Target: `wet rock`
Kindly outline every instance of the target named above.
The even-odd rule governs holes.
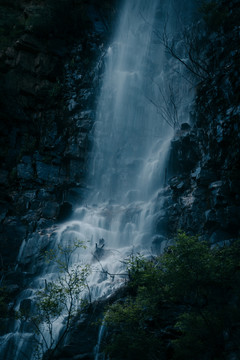
[[[54,200],[55,200],[55,195],[51,193],[45,189],[40,189],[37,194],[37,199],[41,201]]]
[[[69,139],[69,143],[64,155],[67,157],[71,157],[76,158],[74,157],[78,158],[80,153],[79,144],[79,143],[75,141],[77,140],[75,138]]]
[[[163,236],[159,235],[158,235],[156,236],[155,236],[152,242],[152,244],[151,248],[153,252],[154,253],[158,254],[162,254],[164,250],[168,244],[169,243],[167,238]]]
[[[205,213],[206,222],[205,223],[205,227],[206,229],[211,228],[218,223],[217,219],[217,215],[215,211],[211,209],[212,210],[207,210]]]
[[[59,208],[59,212],[57,218],[58,221],[64,221],[68,219],[72,214],[73,212],[73,208],[71,203],[67,202],[63,202],[60,206]]]
[[[184,191],[186,189],[187,185],[187,181],[184,181],[180,178],[182,177],[175,177],[171,179],[170,178],[169,183],[170,187],[176,192],[180,193]]]
[[[171,147],[169,163],[169,174],[172,176],[179,174],[183,174],[183,173],[191,171],[196,165],[199,159],[200,155],[198,140],[195,134],[191,133],[187,133],[183,131],[178,135],[182,135],[174,138],[171,143]]]
[[[27,316],[27,314],[29,314],[31,310],[32,302],[32,300],[30,299],[23,299],[20,304],[20,308],[19,309],[21,313]]]
[[[217,180],[217,174],[212,169],[208,168],[201,168],[200,172],[199,173],[196,178],[197,180],[198,185],[203,186],[208,186],[213,182]]]
[[[55,202],[47,202],[42,210],[42,216],[47,219],[57,218],[59,213],[59,204]]]
[[[36,163],[36,170],[38,179],[42,182],[59,183],[60,179],[59,178],[59,172],[60,170],[58,166],[55,166],[38,161]]]
[[[84,198],[84,194],[86,191],[87,190],[82,187],[76,187],[72,188],[72,187],[68,189],[66,196],[67,200],[71,203],[80,203],[83,198]]]
[[[38,221],[37,225],[38,231],[39,229],[42,233],[42,229],[43,230],[50,228],[54,223],[53,219],[48,219],[42,218]]]
[[[102,237],[101,239],[99,239],[98,243],[95,244],[95,250],[93,254],[93,258],[98,261],[102,259],[109,254],[109,250],[105,250],[104,245],[105,247],[105,241]]]
[[[227,240],[232,239],[232,235],[225,231],[219,229],[215,231],[211,234],[211,235],[209,240],[211,244],[214,244],[223,242]]]
[[[53,233],[53,229],[49,228],[44,231],[38,231],[32,234],[27,239],[23,241],[19,254],[19,258],[18,261],[19,265],[25,269],[30,273],[34,274],[37,270],[43,266],[44,259],[43,254],[48,247],[51,242],[55,237],[55,233]]]
[[[209,184],[209,189],[212,191],[216,189],[218,189],[222,187],[223,183],[223,181],[221,180],[217,181],[214,182]]]
[[[171,231],[169,222],[167,214],[164,214],[159,216],[156,221],[156,232],[162,234],[163,236],[167,236],[169,235]]]
[[[84,163],[77,161],[79,160],[71,160],[70,163],[70,169],[69,173],[70,175],[70,179],[71,179],[73,183],[78,183],[83,175],[85,170]]]
[[[225,190],[223,186],[223,182],[222,181],[218,181],[213,183],[212,182],[209,186],[210,191],[211,189],[211,203],[212,207],[215,207],[226,206],[228,201],[227,198]]]
[[[27,226],[27,232],[30,233],[31,233],[35,231],[37,227],[37,222],[39,218],[39,216],[37,212],[33,210],[29,210],[26,215],[22,216],[21,218],[21,222]]]
[[[10,295],[12,295],[16,294],[19,290],[20,289],[19,285],[15,284],[10,284],[12,285],[9,285],[5,287],[5,291]]]
[[[24,156],[21,161],[22,161],[21,163],[17,165],[17,175],[19,179],[28,180],[32,180],[34,177],[34,170],[32,164],[32,160],[30,156]]]

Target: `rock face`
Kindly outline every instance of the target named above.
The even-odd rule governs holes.
[[[108,28],[112,10],[107,1],[100,4],[96,1],[86,4],[81,1],[59,1],[51,0],[47,2],[29,1],[9,1],[0,6],[0,10],[3,17],[0,26],[3,36],[0,40],[2,50],[0,54],[0,131],[1,158],[0,173],[0,253],[2,257],[4,269],[14,266],[21,243],[28,235],[36,230],[39,222],[60,221],[70,214],[70,210],[81,197],[82,192],[85,187],[84,178],[86,171],[86,163],[90,146],[89,133],[92,127],[94,116],[96,90],[101,72],[101,55],[104,51],[103,43],[109,35]],[[16,27],[11,27],[12,22]]]
[[[240,154],[239,150],[240,140],[240,133],[239,122],[240,118],[239,103],[239,71],[238,66],[239,58],[238,43],[239,37],[237,17],[239,13],[239,5],[237,1],[229,3],[222,1],[216,7],[215,11],[222,16],[223,21],[219,24],[212,19],[210,11],[206,16],[207,38],[205,38],[203,54],[207,68],[206,73],[197,87],[195,106],[195,115],[190,128],[183,123],[172,142],[169,169],[170,178],[168,182],[165,221],[165,235],[171,237],[179,228],[191,234],[198,234],[213,244],[222,241],[239,237],[240,209],[240,190],[239,186],[240,180]],[[155,226],[161,230],[161,223]]]

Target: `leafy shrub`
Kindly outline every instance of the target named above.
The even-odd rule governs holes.
[[[73,244],[65,247],[58,245],[56,251],[52,249],[45,252],[45,256],[47,264],[55,264],[58,276],[55,280],[45,281],[45,286],[36,292],[34,305],[26,309],[20,306],[20,311],[16,314],[19,319],[29,323],[34,332],[33,342],[37,345],[33,355],[38,359],[52,359],[58,347],[62,344],[70,329],[74,317],[81,312],[88,303],[86,292],[88,292],[89,301],[91,302],[91,295],[87,280],[91,270],[89,265],[77,264],[71,265],[73,255],[78,248],[87,249],[82,241],[75,241]],[[60,319],[64,321],[60,336],[56,338],[54,332],[55,323]]]
[[[225,359],[230,343],[235,352],[240,351],[237,339],[240,333],[240,242],[236,241],[229,246],[210,248],[208,244],[198,240],[197,236],[188,236],[181,231],[176,238],[176,244],[168,248],[166,252],[150,261],[138,256],[129,260],[129,297],[120,303],[114,304],[107,310],[105,318],[109,331],[108,344],[105,348],[111,359],[162,359],[166,358],[180,360]]]

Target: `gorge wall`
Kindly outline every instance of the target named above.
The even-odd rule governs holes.
[[[1,3],[1,110],[1,237],[0,243],[3,266],[5,270],[14,266],[20,245],[25,237],[39,226],[43,228],[70,214],[72,205],[81,198],[81,194],[84,183],[85,162],[90,145],[88,137],[94,115],[96,93],[101,69],[101,55],[104,51],[103,43],[110,34],[108,29],[114,8],[106,2],[100,2],[63,1],[37,2],[12,1]]]
[[[170,194],[171,200],[166,212],[168,230],[182,229],[192,234],[197,233],[204,239],[214,244],[221,241],[238,238],[239,234],[240,209],[239,196],[239,139],[240,135],[239,122],[239,51],[238,47],[239,39],[238,20],[239,10],[239,1],[228,2],[223,1],[218,4],[205,10],[203,27],[199,40],[199,56],[194,59],[198,62],[197,69],[199,73],[198,83],[196,90],[195,109],[192,115],[191,128],[187,126],[178,132],[172,142],[172,151],[169,170],[174,176],[169,180]],[[205,66],[202,73],[201,66]]]

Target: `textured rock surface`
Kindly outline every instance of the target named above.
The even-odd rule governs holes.
[[[40,219],[55,220],[64,218],[61,207],[65,201],[71,202],[70,207],[81,198],[81,192],[85,185],[86,162],[90,145],[89,135],[94,119],[96,89],[101,71],[101,55],[104,51],[103,42],[109,34],[108,26],[111,16],[112,7],[107,7],[107,2],[86,4],[80,1],[58,1],[51,0],[47,3],[35,1],[4,2],[0,7],[1,13],[6,17],[6,21],[2,18],[0,25],[3,36],[0,40],[2,47],[0,55],[0,161],[0,200],[1,204],[0,251],[5,269],[14,266],[17,254],[23,239],[37,229]],[[11,23],[15,24],[15,31],[11,27]]]
[[[240,151],[240,131],[239,124],[240,118],[239,77],[239,53],[238,46],[239,34],[237,17],[239,13],[239,1],[234,1],[230,4],[223,1],[218,10],[223,17],[221,24],[210,19],[208,24],[210,33],[204,43],[204,60],[208,67],[208,72],[197,87],[195,106],[195,115],[190,128],[183,124],[181,130],[177,132],[172,142],[169,169],[170,178],[167,191],[172,193],[166,203],[166,212],[165,216],[168,220],[165,226],[165,232],[170,238],[179,228],[192,234],[198,234],[213,243],[239,237],[240,211]]]

